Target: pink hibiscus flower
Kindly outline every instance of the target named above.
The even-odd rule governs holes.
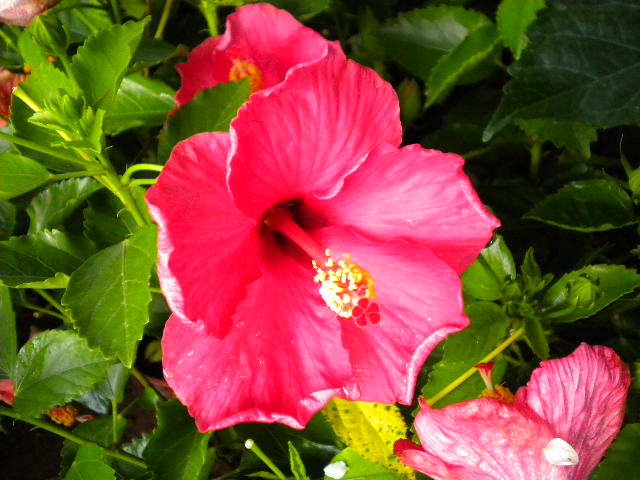
[[[14,88],[27,77],[23,74],[17,74],[0,67],[0,127],[7,125],[10,114],[11,99]]]
[[[0,22],[14,25],[25,26],[29,25],[34,18],[57,4],[61,0],[3,0],[0,9]]]
[[[241,422],[280,422],[299,429],[332,397],[404,404],[411,403],[417,374],[429,353],[446,335],[466,327],[458,275],[471,263],[489,239],[499,222],[486,211],[462,170],[463,158],[415,146],[398,149],[401,139],[398,100],[391,86],[369,69],[347,60],[341,51],[332,47],[322,59],[291,70],[283,83],[254,94],[232,122],[230,133],[203,133],[178,143],[158,180],[146,196],[152,216],[159,225],[159,273],[162,289],[173,312],[163,334],[163,366],[167,382],[193,415],[201,431],[219,429]]]
[[[275,8],[269,4],[253,4],[238,8],[235,13],[228,16],[224,35],[210,38],[194,49],[187,62],[176,66],[182,78],[182,86],[175,96],[179,106],[188,102],[195,94],[204,89],[213,87],[219,83],[237,81],[249,76],[252,93],[275,85],[283,80],[290,68],[299,64],[319,59],[326,54],[329,45],[339,49],[339,42],[330,42],[313,30],[301,24],[289,12]]]
[[[626,395],[630,384],[630,374],[614,351],[606,347],[583,344],[565,358],[542,362],[541,367],[535,370],[528,385],[519,389],[513,403],[486,398],[454,404],[435,411],[423,401],[414,425],[423,446],[418,446],[407,440],[396,441],[394,451],[405,464],[430,476],[435,480],[469,480],[473,479],[500,480],[578,480],[587,479],[619,431],[624,417]]]

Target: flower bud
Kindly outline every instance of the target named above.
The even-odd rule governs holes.
[[[568,284],[568,300],[570,304],[578,308],[585,309],[592,308],[599,295],[600,291],[599,287],[591,280],[585,277],[579,277]]]
[[[0,7],[0,22],[15,25],[26,26],[38,15],[49,9],[61,0],[9,0],[2,3]]]

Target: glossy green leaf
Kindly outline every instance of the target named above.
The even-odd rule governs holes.
[[[342,472],[346,467],[346,473],[341,477],[341,480],[404,480],[405,477],[390,471],[381,466],[369,462],[349,448],[347,448],[332,459],[332,464],[336,464],[333,469]],[[330,477],[325,475],[324,480],[332,480],[339,477]]]
[[[84,234],[93,241],[100,247],[105,248],[126,239],[132,232],[136,231],[138,227],[129,211],[125,209],[120,201],[113,195],[109,192],[103,190],[90,198],[88,202],[89,206],[83,210],[84,218]]]
[[[330,0],[273,0],[270,2],[277,7],[288,11],[303,21],[329,8]]]
[[[0,242],[0,280],[2,284],[10,287],[31,288],[65,288],[67,281],[67,275],[71,275],[93,252],[93,246],[84,238],[70,235],[56,230],[39,232],[19,237],[13,237],[7,241]]]
[[[307,476],[306,469],[298,451],[295,448],[293,444],[289,441],[288,443],[291,471],[295,479],[296,480],[309,480],[309,477]]]
[[[177,54],[180,49],[184,49],[184,46],[177,46],[165,41],[147,36],[142,36],[132,59],[131,65],[128,70],[130,72],[137,72],[162,62]],[[130,1],[129,5],[135,7]],[[146,10],[143,2],[142,4],[144,9]],[[145,11],[142,16],[146,15]]]
[[[193,420],[189,415],[186,409],[178,400],[174,399],[159,407],[157,416],[158,424],[143,454],[152,472],[154,480],[192,480],[197,478],[205,462],[208,441],[212,433],[203,434],[198,431]]]
[[[176,143],[197,133],[219,131],[228,131],[231,120],[236,116],[238,110],[247,100],[249,93],[249,83],[246,79],[240,82],[221,83],[212,88],[206,89],[200,92],[187,104],[181,107],[169,120],[167,127],[161,132],[158,155],[161,159],[166,160]]]
[[[640,276],[635,269],[629,269],[621,265],[591,265],[569,273],[561,277],[548,289],[543,298],[542,305],[545,312],[556,322],[571,322],[593,315],[622,296],[631,292],[640,286]],[[575,302],[570,302],[570,288],[572,283],[583,277],[597,285],[598,292],[592,304],[588,306],[574,306]]]
[[[16,320],[12,305],[9,289],[3,286],[0,289],[0,378],[12,378],[14,367],[16,362],[17,348]]]
[[[586,232],[604,231],[619,228],[637,223],[640,219],[635,215],[633,203],[628,193],[614,181],[603,179],[593,179],[573,182],[543,200],[524,216],[563,228]]]
[[[13,234],[15,229],[16,223],[16,209],[15,205],[9,202],[0,200],[0,240],[8,240]]]
[[[102,449],[95,445],[87,444],[80,447],[73,463],[63,480],[115,480],[116,478],[114,470],[104,463]]]
[[[104,7],[102,0],[63,0],[52,10],[71,34],[71,42],[76,43],[82,42],[94,32],[108,28],[113,24],[112,15],[110,9]]]
[[[470,325],[461,331],[448,336],[444,344],[444,358],[434,366],[429,376],[429,380],[422,390],[422,395],[427,398],[435,395],[469,369],[478,363],[504,339],[509,323],[509,319],[499,305],[491,302],[483,301],[468,304],[465,311],[470,320]],[[475,375],[441,400],[436,403],[435,407],[442,407],[449,404],[474,398],[485,388],[480,375]],[[500,378],[504,368],[504,364],[500,365],[496,364],[494,371],[494,381]]]
[[[156,259],[156,227],[150,225],[139,230],[129,238],[117,244],[100,251],[85,262],[72,274],[66,291],[61,302],[69,308],[74,324],[82,336],[86,337],[91,347],[99,347],[108,357],[117,357],[126,367],[131,367],[135,358],[137,345],[143,334],[144,327],[149,319],[147,306],[151,299],[149,291],[149,280],[151,271]]]
[[[530,45],[510,71],[514,78],[505,88],[503,99],[483,134],[486,141],[508,124],[519,119],[549,118],[564,122],[574,122],[604,128],[640,122],[640,96],[635,95],[640,71],[640,6],[635,0],[588,0],[577,2],[570,0],[557,0],[550,3],[529,30]]]
[[[564,148],[577,153],[587,158],[591,155],[590,148],[590,144],[597,140],[597,129],[594,127],[574,122],[563,122],[555,120],[551,118],[540,118],[542,119],[516,120],[515,123],[526,132],[526,134],[532,137],[537,137],[544,141],[549,141],[559,148]]]
[[[476,67],[493,53],[499,44],[499,39],[497,31],[493,25],[486,25],[470,31],[464,39],[450,51],[441,57],[434,66],[427,82],[427,102],[424,106],[428,107],[438,101],[456,85],[461,77]]]
[[[527,29],[534,21],[538,13],[545,5],[545,0],[502,0],[497,10],[496,19],[498,29],[501,37],[505,44],[512,52],[516,60],[519,59],[521,54],[528,42],[526,34]]]
[[[30,191],[44,184],[50,179],[51,175],[47,170],[34,160],[12,153],[2,153],[0,156],[0,199],[9,199]]]
[[[100,353],[89,348],[84,340],[73,331],[47,330],[35,336],[19,350],[14,379],[15,389],[14,408],[24,416],[36,416],[56,405],[62,405],[80,396],[91,389],[93,385],[105,379],[108,363]]]
[[[71,68],[77,81],[85,96],[86,100],[90,106],[108,109],[114,98],[140,40],[147,21],[137,22],[130,21],[122,25],[115,25],[105,30],[98,31],[87,39],[83,46],[79,48],[71,63]]]
[[[115,400],[117,406],[123,399],[124,389],[130,373],[121,363],[116,363],[109,368],[106,379],[102,382],[98,383],[92,390],[76,400],[94,412],[106,415],[111,413],[112,409],[112,402]]]
[[[381,46],[385,49],[390,59],[398,63],[410,72],[426,81],[430,78],[432,69],[441,57],[451,51],[462,42],[470,31],[484,26],[491,25],[491,21],[480,12],[459,7],[443,6],[431,6],[400,14],[397,18],[381,27],[379,34]]]
[[[30,234],[49,228],[57,228],[62,227],[65,220],[94,193],[102,188],[101,184],[90,178],[72,178],[54,184],[39,192],[32,200],[27,210],[31,221],[29,228]]]
[[[549,355],[549,346],[542,326],[539,320],[534,317],[526,317],[524,320],[524,337],[527,343],[535,355],[539,357],[542,360],[546,360]]]
[[[637,460],[638,451],[640,450],[640,423],[633,423],[625,426],[607,451],[604,460],[599,464],[592,477],[593,480],[618,480],[624,478],[640,478],[640,464]]]
[[[462,274],[463,288],[464,292],[480,300],[499,300],[502,296],[502,286],[506,280],[515,278],[515,264],[511,253],[503,239],[500,235],[496,235],[494,239],[481,253],[471,266]]]
[[[117,93],[113,104],[105,116],[104,121],[105,133],[116,134],[129,129],[141,126],[153,126],[162,125],[169,113],[176,105],[174,99],[175,91],[163,82],[145,77],[138,74],[124,78]]]

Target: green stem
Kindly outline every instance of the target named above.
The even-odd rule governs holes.
[[[152,185],[156,184],[157,180],[155,179],[136,179],[138,180],[134,180],[129,183],[129,186],[133,187],[138,186],[148,185]]]
[[[429,405],[433,405],[445,397],[472,376],[477,370],[475,367],[469,369],[459,377],[444,388],[435,395],[425,400]],[[524,328],[520,327],[508,338],[492,351],[480,360],[478,363],[486,363],[492,360],[520,338],[524,335]]]
[[[149,388],[153,388],[141,372],[134,367],[134,368],[130,369],[132,374],[136,379],[145,389]]]
[[[149,286],[149,291],[153,293],[161,294],[162,295],[163,293],[161,289],[160,288],[150,287]]]
[[[16,46],[12,39],[1,29],[0,30],[0,36],[14,51],[19,52],[19,50]]]
[[[161,172],[165,168],[161,165],[145,163],[141,163],[130,166],[121,177],[121,181],[124,186],[130,183],[131,177],[135,172],[142,171],[150,171]]]
[[[50,304],[58,310],[64,317],[66,322],[71,322],[71,319],[67,312],[61,304],[47,292],[41,289],[34,289],[37,293],[45,299]]]
[[[217,6],[214,1],[210,0],[202,0],[200,8],[201,12],[205,18],[209,31],[209,35],[213,37],[219,35],[218,26],[218,17]]]
[[[154,37],[156,39],[161,39],[164,33],[169,16],[174,4],[174,0],[166,0],[164,5],[162,14],[156,31]]]
[[[26,304],[22,304],[23,307],[51,316],[58,318],[66,322],[69,320],[64,316],[52,310],[51,310],[34,305],[29,303],[24,303]]]
[[[539,175],[540,162],[541,158],[542,146],[542,141],[538,140],[534,140],[534,142],[531,147],[530,158],[530,178],[533,180],[537,180]]]
[[[63,180],[65,179],[82,177],[97,176],[102,175],[106,173],[106,171],[102,169],[103,170],[91,170],[72,172],[61,174],[56,174],[51,177],[50,180],[55,181]]]
[[[247,439],[245,442],[245,447],[250,450],[271,469],[274,474],[281,480],[286,480],[286,477],[283,473],[264,453],[255,443],[252,439]]]
[[[2,132],[0,132],[0,140],[4,140],[16,145],[22,146],[51,156],[77,164],[85,166],[86,162],[73,155],[68,155],[63,151],[54,149],[37,143]]]
[[[117,444],[118,440],[117,425],[118,414],[117,409],[117,402],[115,394],[111,401],[112,407],[112,435],[113,445]]]
[[[80,445],[95,445],[101,448],[104,454],[113,458],[116,458],[135,465],[144,469],[147,469],[145,462],[138,458],[118,450],[110,450],[102,447],[74,434],[63,428],[55,425],[43,420],[35,418],[26,418],[13,410],[5,407],[0,407],[0,414],[12,418],[25,422],[48,431]]]
[[[111,0],[111,5],[114,17],[115,23],[119,24],[123,21],[122,20],[119,7],[117,0]]]

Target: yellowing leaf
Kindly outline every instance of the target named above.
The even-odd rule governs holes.
[[[407,427],[401,414],[396,406],[376,403],[349,401],[334,397],[321,412],[332,426],[335,432],[342,441],[355,452],[370,462],[377,464],[399,474],[408,479],[415,479],[415,474],[413,470],[401,463],[393,453],[393,445],[396,440],[407,437]]]

